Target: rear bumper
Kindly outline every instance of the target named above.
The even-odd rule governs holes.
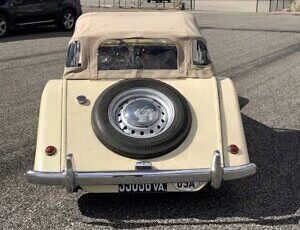
[[[158,183],[164,183],[187,182],[193,181],[206,182],[210,182],[214,188],[219,188],[221,184],[222,180],[230,180],[243,178],[255,174],[256,170],[256,165],[252,163],[249,164],[231,167],[222,167],[221,162],[220,153],[215,151],[212,163],[210,168],[191,169],[181,170],[153,170],[108,172],[77,172],[73,170],[72,156],[71,154],[67,156],[66,170],[63,172],[50,172],[28,171],[27,176],[28,181],[35,184],[46,185],[57,185],[66,187],[68,192],[72,192],[76,187],[87,186],[112,185],[121,184],[135,184]]]

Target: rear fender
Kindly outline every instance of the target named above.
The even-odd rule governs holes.
[[[39,120],[38,131],[36,149],[35,161],[34,166],[34,170],[38,171],[53,172],[61,172],[61,156],[62,124],[62,92],[63,80],[50,80],[45,87],[41,98]],[[45,148],[50,145],[56,147],[56,153],[51,156],[47,156],[45,152]]]
[[[219,78],[218,81],[218,85],[220,104],[221,123],[223,148],[223,162],[226,167],[231,166],[235,166],[247,164],[249,163],[249,159],[248,154],[243,126],[241,116],[240,108],[236,91],[233,84],[232,80],[228,78]],[[235,154],[230,153],[227,149],[230,144],[236,144],[239,148],[239,153]]]

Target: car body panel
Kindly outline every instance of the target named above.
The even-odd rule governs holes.
[[[162,170],[173,169],[181,169],[203,167],[209,167],[212,159],[214,150],[222,150],[220,124],[218,109],[218,96],[216,80],[214,77],[209,79],[163,80],[182,93],[188,100],[193,110],[193,120],[192,129],[188,137],[180,147],[169,153],[163,156],[147,160],[151,162],[154,168]],[[78,171],[102,171],[125,170],[133,170],[138,160],[124,157],[117,154],[106,148],[97,138],[92,129],[91,122],[91,112],[95,101],[101,92],[117,81],[106,80],[99,81],[77,80],[67,80],[67,141],[66,152],[73,154],[76,167]],[[76,100],[77,95],[85,95],[88,99],[90,104],[86,106],[80,105]]]
[[[0,0],[0,14],[2,14],[6,16],[9,21],[10,19],[11,13],[9,11],[9,1],[5,0]]]
[[[67,137],[65,151],[62,155],[61,139],[63,132],[61,125],[62,115],[62,106],[63,96],[62,92],[63,80],[52,80],[46,85],[42,98],[37,147],[35,163],[35,170],[40,171],[44,170],[54,172],[58,172],[64,169],[64,157],[66,153],[73,153],[75,159],[76,169],[80,171],[133,170],[137,160],[126,158],[113,153],[100,143],[95,135],[90,125],[91,119],[91,111],[95,100],[102,91],[117,81],[108,81],[70,80],[66,82],[68,95],[66,103],[68,104],[67,113],[67,122],[66,129]],[[164,156],[149,160],[158,169],[180,169],[204,167],[208,167],[211,161],[213,151],[217,149],[224,150],[223,158],[225,166],[235,166],[249,163],[249,159],[239,110],[239,106],[234,87],[231,80],[227,78],[219,79],[212,78],[208,79],[164,80],[182,93],[187,98],[193,109],[193,120],[192,131],[186,140],[179,148]],[[56,146],[58,150],[55,156],[48,157],[44,154],[44,150],[47,145],[52,145]],[[76,101],[76,97],[83,94],[89,99],[90,104],[86,106],[81,105]],[[239,146],[240,150],[239,154],[233,155],[227,151],[228,144],[235,144]],[[222,129],[219,128],[219,117],[216,111],[219,107],[217,97],[216,84],[219,86],[220,110],[222,121]],[[114,162],[107,165],[107,161]],[[222,140],[223,147],[219,146]],[[196,96],[190,96],[196,92]],[[205,100],[205,98],[210,98],[210,100]],[[222,137],[219,135],[222,131]],[[198,122],[202,120],[206,122]]]
[[[224,164],[227,166],[233,166],[242,165],[248,163],[249,159],[246,142],[243,127],[238,99],[236,91],[233,84],[232,80],[228,78],[220,78],[218,81],[219,94],[220,100],[220,109],[222,129],[222,137],[224,153]],[[232,154],[228,152],[227,147],[232,144],[236,144],[239,148],[238,154]]]
[[[35,160],[34,170],[38,171],[57,172],[62,170],[60,162],[62,153],[61,152],[62,128],[62,80],[52,80],[47,83],[44,90],[41,101],[40,110],[38,131]],[[55,146],[57,150],[53,156],[47,156],[45,152],[45,148],[50,145]]]
[[[42,3],[38,0],[23,0],[19,1],[12,1],[10,7],[10,9],[14,18],[14,23],[25,23],[34,21],[35,20],[33,19],[38,17],[38,21],[42,20],[41,19],[40,16],[42,12],[42,6],[41,8]]]

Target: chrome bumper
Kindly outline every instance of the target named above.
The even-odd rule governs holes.
[[[102,172],[75,172],[73,168],[72,153],[67,156],[66,170],[63,172],[50,172],[28,171],[27,174],[27,178],[30,183],[45,185],[57,185],[66,187],[68,192],[73,192],[76,187],[81,186],[117,185],[118,184],[135,184],[158,183],[191,182],[189,181],[210,182],[215,189],[220,187],[222,180],[229,180],[238,179],[252,175],[256,172],[256,165],[252,163],[249,164],[231,167],[222,167],[220,153],[216,151],[213,158],[211,167],[209,168],[178,170],[162,170],[124,171]]]

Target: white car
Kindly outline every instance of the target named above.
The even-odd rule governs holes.
[[[218,78],[213,75],[212,66],[205,41],[192,14],[181,12],[103,12],[84,14],[78,19],[73,37],[70,42],[63,79],[49,81],[46,86],[42,95],[34,170],[27,173],[29,181],[36,184],[65,186],[70,193],[82,189],[88,192],[110,193],[119,192],[159,192],[198,191],[209,182],[215,188],[219,188],[222,181],[242,178],[254,174],[257,166],[249,161],[237,95],[232,82],[229,78]]]

